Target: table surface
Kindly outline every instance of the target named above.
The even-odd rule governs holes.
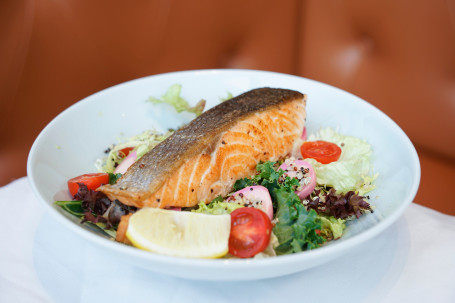
[[[296,299],[300,302],[396,302],[455,302],[455,218],[412,203],[399,220],[374,239],[362,244],[353,252],[323,265],[295,274],[277,278],[246,282],[214,282],[185,280],[158,274],[125,264],[121,259],[109,255],[100,248],[71,233],[59,224],[34,196],[28,182],[28,178],[24,177],[0,188],[0,204],[3,214],[0,224],[0,302],[188,302],[280,302]]]

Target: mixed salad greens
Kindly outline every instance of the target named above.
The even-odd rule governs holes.
[[[324,243],[342,237],[347,220],[354,220],[364,214],[373,211],[367,193],[374,189],[374,181],[378,175],[372,173],[373,169],[370,159],[372,152],[371,146],[365,141],[351,136],[346,136],[329,127],[321,129],[307,138],[301,148],[303,160],[291,158],[257,164],[255,175],[235,181],[233,192],[226,197],[219,196],[209,203],[202,201],[195,207],[180,210],[213,215],[231,215],[232,227],[229,243],[230,256],[244,257],[281,255],[295,253],[320,247]],[[117,200],[111,201],[102,193],[95,190],[102,184],[113,184],[131,164],[172,134],[173,129],[162,135],[154,130],[149,130],[110,146],[106,151],[106,157],[97,160],[95,165],[99,173],[80,176],[68,181],[68,187],[74,200],[54,202],[67,212],[81,219],[81,222],[97,227],[111,237],[116,238],[119,225],[123,216],[137,212],[137,208],[125,205]],[[161,99],[153,98],[148,99],[153,103],[164,102],[173,105],[177,112],[186,111],[199,115],[203,112],[206,101],[202,100],[192,107],[180,95],[182,86],[173,84]],[[253,212],[245,209],[259,209],[260,217],[254,212],[248,215],[256,216],[263,225],[258,224],[238,230],[233,228],[235,224],[241,224],[242,212]],[[244,233],[252,233],[256,233],[252,239],[259,243],[245,253]]]

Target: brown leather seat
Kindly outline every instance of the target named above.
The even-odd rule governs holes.
[[[60,112],[75,102],[101,89],[135,78],[170,71],[209,68],[247,68],[269,70],[299,75],[328,83],[349,91],[369,101],[385,112],[401,126],[417,147],[422,167],[422,181],[416,202],[450,214],[455,214],[455,201],[440,194],[450,187],[455,178],[455,125],[452,120],[455,115],[455,1],[421,1],[410,3],[350,1],[323,2],[314,0],[266,1],[262,0],[246,1],[90,1],[86,0],[48,1],[21,0],[0,2],[0,143],[0,186],[26,174],[26,158],[32,143],[43,127]]]

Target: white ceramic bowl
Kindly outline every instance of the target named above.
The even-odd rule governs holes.
[[[208,280],[253,280],[284,275],[304,270],[319,265],[353,250],[361,243],[376,236],[398,219],[416,195],[420,179],[420,167],[417,153],[407,136],[389,117],[367,102],[347,92],[325,84],[300,77],[270,72],[246,70],[200,70],[170,73],[152,76],[131,81],[106,89],[82,100],[67,109],[59,115],[40,133],[30,151],[28,162],[28,176],[35,194],[53,215],[68,229],[68,233],[77,233],[96,245],[101,246],[107,253],[115,254],[126,262],[153,271],[186,278]],[[376,206],[374,214],[369,214],[349,225],[343,238],[321,248],[296,254],[264,259],[225,259],[205,260],[169,257],[144,251],[109,240],[86,228],[68,216],[53,204],[56,199],[69,198],[66,192],[66,181],[74,176],[95,171],[94,160],[104,155],[103,151],[121,135],[131,136],[153,127],[161,131],[188,121],[191,116],[173,113],[170,107],[144,102],[150,96],[161,97],[171,84],[182,84],[182,96],[193,103],[205,98],[209,107],[214,106],[230,92],[234,96],[251,89],[265,86],[294,89],[308,95],[307,112],[307,129],[310,134],[322,127],[330,126],[338,129],[341,133],[366,139],[372,146],[374,151],[373,157],[375,172],[379,173],[375,190],[370,194],[372,204]]]

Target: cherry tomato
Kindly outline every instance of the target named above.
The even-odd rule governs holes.
[[[303,158],[311,158],[323,164],[327,164],[338,160],[341,154],[341,148],[337,145],[333,143],[325,141],[320,140],[318,141],[308,141],[303,143],[301,147],[301,153]]]
[[[85,174],[68,180],[68,187],[70,194],[74,197],[76,194],[79,188],[79,183],[85,184],[89,190],[90,189],[94,190],[104,184],[108,184],[109,182],[109,174],[107,173],[92,173],[90,174]]]
[[[255,208],[243,207],[235,210],[231,213],[231,228],[229,240],[229,253],[240,258],[249,258],[263,251],[268,246],[270,239],[272,229],[272,225],[270,220],[265,212]]]
[[[120,158],[124,158],[128,156],[130,152],[135,148],[132,147],[128,147],[124,148],[118,151],[118,154]]]

